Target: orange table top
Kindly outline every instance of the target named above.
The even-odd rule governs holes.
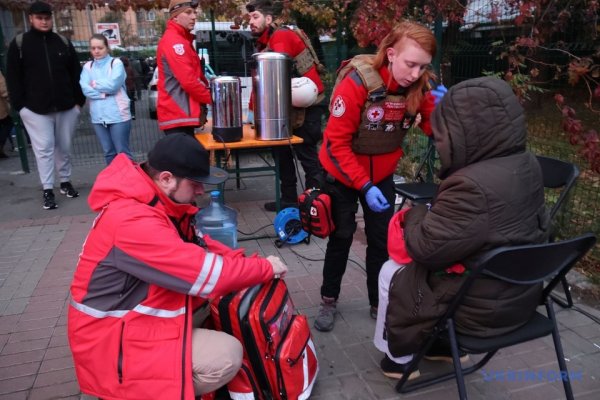
[[[211,121],[209,120],[206,125],[200,129],[197,129],[195,135],[196,139],[208,150],[226,150],[243,149],[269,147],[282,146],[292,144],[298,144],[303,142],[303,139],[294,135],[289,139],[275,140],[256,140],[256,133],[253,125],[245,124],[243,126],[243,137],[241,141],[237,142],[230,142],[226,143],[216,142],[213,138]]]

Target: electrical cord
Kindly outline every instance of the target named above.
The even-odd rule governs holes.
[[[239,229],[237,230],[238,232],[239,233],[243,235],[248,236],[255,234],[263,229],[264,229],[270,226],[273,226],[273,223],[269,223],[271,224],[267,224],[259,228],[252,232],[248,233],[246,233],[244,232]]]
[[[277,236],[276,236],[265,234],[266,235],[259,236],[255,236],[240,238],[238,238],[238,242],[253,240],[266,239],[277,239]]]
[[[316,262],[325,261],[325,259],[315,259],[304,256],[298,253],[291,248],[290,247],[290,251],[298,257],[306,260]],[[366,268],[364,267],[358,262],[350,258],[348,258],[348,262],[352,262],[353,263],[361,270],[366,273]]]

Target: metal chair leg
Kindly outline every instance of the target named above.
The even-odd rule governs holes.
[[[553,303],[551,298],[549,298],[546,303],[546,309],[549,317],[553,322],[553,329],[552,336],[559,366],[561,373],[561,379],[562,379],[566,397],[567,400],[573,400],[574,397],[571,385],[569,373],[566,364],[563,350],[558,329],[556,322],[556,319],[553,307]]]

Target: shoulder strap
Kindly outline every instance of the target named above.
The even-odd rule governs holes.
[[[386,87],[378,71],[373,68],[372,63],[374,55],[362,54],[354,57],[350,60],[346,60],[342,62],[341,66],[338,70],[336,80],[332,92],[333,94],[336,88],[339,84],[350,72],[355,71],[360,78],[363,85],[367,90],[369,97],[373,95],[380,95],[386,93]]]
[[[316,65],[317,70],[320,74],[325,72],[325,68],[320,61],[312,45],[312,43],[304,31],[295,26],[291,27],[293,28],[288,28],[297,35],[298,35],[305,45],[313,59]]]
[[[22,47],[23,37],[23,33],[19,33],[15,38],[15,42],[17,47],[19,51],[19,58],[22,59]]]
[[[66,45],[68,49],[69,47],[69,43],[68,39],[64,36],[60,34],[56,33],[65,45],[65,47]]]
[[[22,59],[22,49],[23,37],[24,33],[19,33],[15,38],[15,42],[19,51],[19,58]],[[60,34],[56,33],[59,38],[60,38],[67,48],[68,52],[69,50],[69,43],[68,39],[64,36]]]

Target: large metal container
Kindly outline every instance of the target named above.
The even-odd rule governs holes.
[[[212,134],[215,141],[220,142],[233,142],[240,141],[243,136],[241,93],[241,83],[239,77],[224,76],[220,76],[211,79],[211,94],[213,102],[212,109]]]
[[[254,118],[257,136],[258,140],[279,140],[288,139],[292,134],[290,121],[291,101],[291,58],[285,54],[272,52],[265,52],[253,54],[252,78],[254,98]]]

